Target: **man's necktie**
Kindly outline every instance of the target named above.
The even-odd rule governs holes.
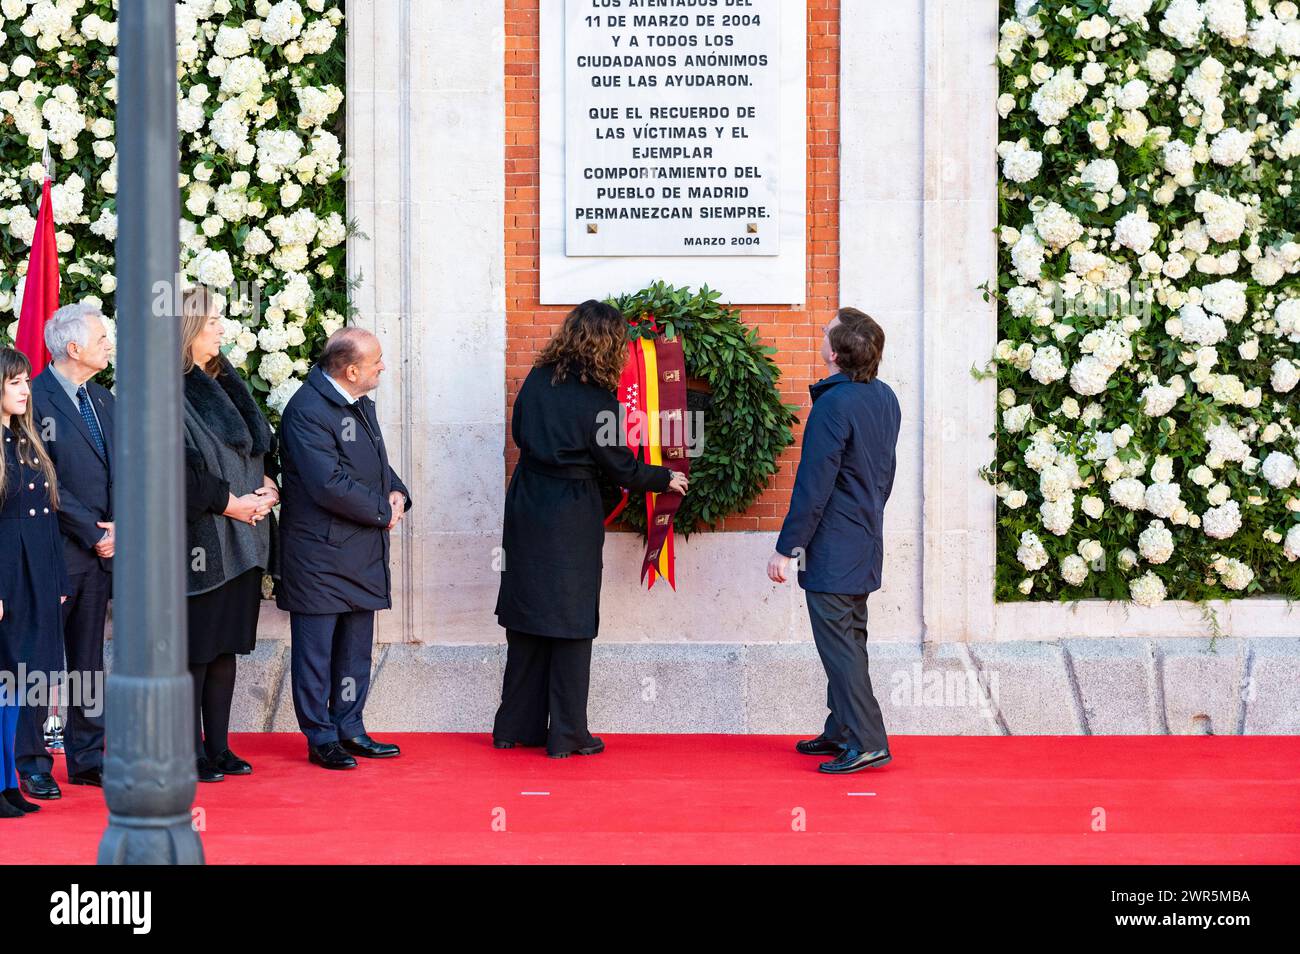
[[[89,396],[84,385],[77,390],[80,413],[88,429],[93,442],[100,455],[106,457],[104,439],[95,414],[91,406]]]

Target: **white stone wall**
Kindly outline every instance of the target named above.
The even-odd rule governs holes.
[[[898,393],[904,416],[895,489],[886,514],[887,566],[884,587],[870,602],[872,640],[909,644],[1112,636],[1167,638],[1211,633],[1201,607],[1174,603],[1149,612],[1101,603],[996,605],[992,599],[994,497],[976,471],[993,456],[994,383],[973,381],[969,368],[984,365],[996,340],[996,313],[977,288],[996,271],[996,0],[843,0],[841,28],[841,303],[862,308],[880,319],[889,337],[883,374]],[[402,525],[394,546],[395,608],[379,620],[380,640],[431,643],[497,643],[503,638],[492,613],[498,584],[494,565],[504,494],[505,399],[503,11],[500,4],[459,0],[367,0],[349,4],[348,97],[349,210],[366,237],[352,240],[348,252],[360,322],[381,334],[389,367],[377,399],[395,465],[413,491],[417,507]],[[679,590],[660,584],[649,594],[636,582],[642,543],[629,534],[612,534],[606,546],[601,639],[624,644],[711,642],[747,644],[809,641],[805,604],[797,585],[773,586],[763,573],[775,533],[697,534],[678,545]],[[1283,636],[1300,631],[1300,619],[1279,600],[1252,600],[1218,606],[1221,631],[1230,636]],[[287,636],[284,617],[268,609],[262,634]]]

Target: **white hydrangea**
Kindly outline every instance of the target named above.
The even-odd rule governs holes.
[[[1205,430],[1205,437],[1210,446],[1210,454],[1221,461],[1242,462],[1249,454],[1249,448],[1242,439],[1236,428],[1224,420],[1211,426]]]
[[[1124,215],[1115,225],[1115,240],[1140,256],[1149,251],[1154,243],[1159,231],[1158,225],[1150,221],[1145,206]]]
[[[229,255],[225,250],[202,249],[190,263],[189,272],[199,283],[214,288],[226,288],[234,284],[234,274]]]
[[[288,378],[277,386],[272,388],[267,397],[267,406],[276,413],[282,414],[293,396],[301,388],[303,381],[297,378]]]
[[[1227,321],[1235,323],[1240,321],[1245,317],[1248,307],[1245,283],[1229,279],[1224,279],[1201,287],[1201,293],[1205,309],[1218,315]]]
[[[1050,127],[1058,125],[1069,113],[1071,109],[1081,103],[1088,95],[1088,86],[1076,77],[1072,66],[1068,66],[1055,73],[1035,91],[1031,98],[1031,106],[1041,123]]]
[[[1286,393],[1294,389],[1300,381],[1300,364],[1292,360],[1280,357],[1274,363],[1271,369],[1270,385],[1275,392]]]
[[[1158,27],[1162,33],[1172,38],[1185,47],[1192,47],[1198,43],[1204,23],[1204,11],[1198,0],[1171,0]]]
[[[1177,337],[1184,342],[1206,346],[1212,346],[1224,340],[1227,336],[1227,330],[1224,321],[1220,316],[1208,313],[1199,305],[1188,303],[1179,310],[1179,328]]]
[[[1146,488],[1144,496],[1144,506],[1147,511],[1158,517],[1170,519],[1181,504],[1181,487],[1177,482],[1167,481],[1160,481],[1151,484]]]
[[[1011,251],[1011,256],[1014,267],[1020,279],[1027,282],[1036,282],[1040,279],[1045,255],[1045,248],[1032,229],[1024,229]]]
[[[1009,180],[1019,183],[1028,182],[1036,178],[1042,167],[1043,157],[1041,152],[1030,149],[1017,142],[1007,153],[1003,158],[1002,175]]]
[[[1148,53],[1143,64],[1152,80],[1157,83],[1165,83],[1170,79],[1177,64],[1177,58],[1171,53],[1163,49],[1153,48]]]
[[[1289,529],[1286,535],[1283,550],[1285,558],[1290,562],[1294,562],[1300,558],[1300,524],[1296,524]]]
[[[1039,538],[1031,531],[1025,531],[1021,534],[1020,543],[1017,552],[1017,559],[1027,570],[1034,572],[1046,565],[1048,559],[1048,555]]]
[[[1139,78],[1135,78],[1121,87],[1116,96],[1116,105],[1123,110],[1134,110],[1143,108],[1147,103],[1151,92],[1146,82]]]
[[[1229,126],[1221,132],[1211,141],[1210,157],[1217,165],[1232,166],[1240,164],[1248,158],[1251,147],[1255,140],[1252,134]]]
[[[1244,0],[1204,0],[1205,25],[1213,32],[1227,39],[1243,41],[1247,38],[1247,14]]]
[[[1155,606],[1165,599],[1167,591],[1165,586],[1161,579],[1152,571],[1148,571],[1142,575],[1132,580],[1129,587],[1130,597],[1134,603],[1147,607]]]
[[[1082,584],[1088,575],[1088,567],[1083,558],[1072,553],[1061,561],[1060,568],[1062,578],[1071,585],[1076,586]]]
[[[1027,404],[1010,407],[1002,413],[1002,421],[1004,429],[1011,433],[1018,433],[1023,429],[1032,415],[1032,407]]]
[[[229,60],[246,55],[251,49],[250,39],[246,30],[242,27],[222,24],[219,28],[213,43],[213,51],[219,56]]]
[[[1244,563],[1236,559],[1220,555],[1213,561],[1213,568],[1226,588],[1238,591],[1243,590],[1254,580],[1254,571]]]
[[[1182,394],[1173,387],[1161,385],[1158,381],[1144,387],[1140,397],[1145,415],[1153,417],[1160,417],[1169,413],[1172,409]]]
[[[1055,250],[1061,249],[1075,241],[1083,234],[1083,226],[1076,216],[1055,202],[1048,202],[1043,208],[1034,213],[1033,220],[1037,236],[1050,247]]]
[[[1174,542],[1172,534],[1165,526],[1162,520],[1153,520],[1139,536],[1139,551],[1143,559],[1152,564],[1163,564],[1172,556],[1174,549]]]
[[[1111,16],[1121,21],[1131,24],[1141,24],[1143,19],[1149,11],[1153,0],[1108,0],[1108,11]]]
[[[1145,508],[1145,486],[1137,478],[1125,477],[1116,480],[1110,484],[1109,493],[1112,501],[1129,510],[1141,510]]]
[[[1264,460],[1261,467],[1261,473],[1271,486],[1280,489],[1289,487],[1295,484],[1298,471],[1297,462],[1291,455],[1280,451],[1272,451]]]
[[[282,0],[270,8],[261,27],[261,38],[266,42],[276,46],[282,46],[300,35],[306,22],[300,5],[294,0]]]
[[[1118,185],[1119,177],[1119,171],[1118,164],[1111,158],[1102,158],[1088,162],[1080,173],[1080,180],[1090,186],[1094,192],[1103,193],[1109,193]]]
[[[1225,539],[1233,536],[1240,527],[1242,519],[1239,504],[1234,500],[1229,500],[1219,506],[1210,508],[1202,516],[1202,528],[1207,535],[1215,539]]]
[[[1064,377],[1067,371],[1059,349],[1054,346],[1042,346],[1036,349],[1034,357],[1030,367],[1030,375],[1041,384],[1050,384]]]
[[[276,351],[264,354],[258,366],[258,374],[272,389],[284,383],[293,374],[293,363],[291,358],[283,352]]]
[[[1239,239],[1246,226],[1246,207],[1234,199],[1207,190],[1197,193],[1194,205],[1195,209],[1202,217],[1206,234],[1216,242],[1234,242]]]
[[[1044,501],[1040,506],[1040,515],[1044,528],[1055,535],[1062,536],[1068,533],[1073,524],[1073,513],[1075,496],[1072,491],[1066,493],[1054,500]]]

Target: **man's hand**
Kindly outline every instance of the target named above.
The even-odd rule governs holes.
[[[399,491],[395,490],[390,492],[389,499],[392,514],[388,530],[394,529],[405,513],[406,501],[405,495]]]
[[[115,530],[113,522],[97,522],[96,525],[106,531],[103,537],[95,544],[94,549],[97,555],[102,558],[113,558],[115,551]]]
[[[689,482],[687,475],[681,472],[674,471],[670,480],[669,491],[684,495],[688,492]]]
[[[0,600],[0,620],[3,620],[4,612],[4,605],[3,600]]]
[[[787,581],[787,574],[788,568],[791,558],[774,551],[767,565],[767,574],[770,580],[779,583],[783,583]]]

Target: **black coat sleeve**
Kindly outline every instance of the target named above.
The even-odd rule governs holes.
[[[600,408],[601,413],[594,415],[588,435],[588,449],[599,468],[612,480],[620,486],[636,492],[649,492],[662,493],[667,491],[673,472],[671,468],[641,463],[624,443],[609,444],[604,436],[605,430],[601,425],[605,413],[618,415],[618,403],[611,393],[606,405]]]
[[[230,491],[228,482],[207,470],[197,455],[186,454],[186,522],[192,522],[207,512],[223,514],[229,502]]]

